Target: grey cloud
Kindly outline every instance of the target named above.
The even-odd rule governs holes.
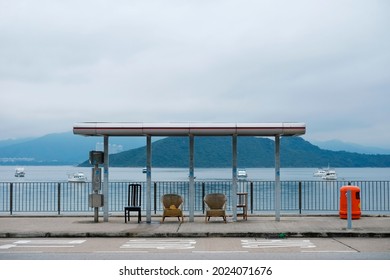
[[[2,111],[0,117],[7,122],[0,134],[0,139],[42,133],[70,130],[74,122],[90,120],[121,121],[300,121],[308,123],[307,139],[323,140],[341,138],[369,142],[361,137],[362,133],[381,133],[382,137],[375,142],[379,145],[388,146],[390,136],[385,133],[387,125],[383,120],[390,118],[387,108],[390,74],[390,42],[387,29],[390,23],[388,16],[390,9],[386,1],[324,1],[320,2],[306,1],[114,1],[0,1],[0,82]],[[44,119],[44,127],[35,126]]]

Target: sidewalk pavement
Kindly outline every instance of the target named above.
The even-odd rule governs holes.
[[[103,217],[99,217],[99,221],[95,224],[93,216],[47,216],[43,217],[15,216],[0,216],[0,238],[20,238],[55,237],[59,238],[66,237],[184,237],[252,237],[273,238],[296,237],[390,237],[390,216],[363,216],[359,219],[352,221],[352,228],[347,230],[347,220],[341,219],[337,216],[282,216],[280,221],[276,221],[274,216],[248,216],[247,221],[239,217],[236,222],[228,218],[226,225],[221,218],[213,218],[206,224],[204,217],[195,217],[195,222],[189,222],[187,217],[183,224],[174,218],[167,218],[163,224],[160,217],[154,216],[151,223],[145,222],[145,216],[139,224],[134,216],[130,221],[126,224],[123,216],[110,216],[108,222],[103,222]]]

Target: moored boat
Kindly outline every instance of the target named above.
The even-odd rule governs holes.
[[[238,180],[246,180],[248,175],[247,174],[246,170],[244,169],[238,169],[237,172],[237,176]]]
[[[328,170],[325,175],[322,176],[323,179],[328,180],[337,180],[337,175],[335,170]]]
[[[329,169],[319,168],[318,168],[316,172],[313,173],[313,176],[316,177],[323,177]]]
[[[86,182],[87,180],[87,179],[86,175],[82,172],[78,172],[68,175],[68,182]]]
[[[25,173],[24,168],[18,167],[20,168],[16,168],[15,171],[15,177],[25,177]]]

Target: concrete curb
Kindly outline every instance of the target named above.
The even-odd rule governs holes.
[[[226,233],[212,232],[190,233],[147,233],[125,232],[77,232],[72,233],[66,232],[38,232],[22,233],[10,232],[0,233],[0,238],[212,238],[259,238],[272,239],[295,238],[337,238],[341,237],[380,238],[390,238],[390,232],[355,232],[348,231],[344,232],[286,232],[282,233],[274,232],[258,232]]]
[[[162,238],[166,237],[179,238],[235,237],[240,238],[321,238],[346,237],[377,238],[390,238],[390,216],[378,216],[364,217],[353,222],[352,229],[347,229],[346,221],[334,216],[295,216],[283,217],[282,221],[276,221],[271,217],[257,217],[251,216],[248,220],[230,221],[226,223],[217,219],[205,224],[203,217],[198,217],[195,222],[178,223],[177,220],[169,220],[164,223],[160,221],[144,222],[138,223],[134,221],[124,223],[123,217],[111,217],[109,222],[94,223],[90,217],[0,217],[0,238],[108,238],[113,237],[122,238]]]

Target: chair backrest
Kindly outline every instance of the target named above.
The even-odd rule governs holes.
[[[173,205],[177,208],[181,207],[180,206],[183,202],[183,200],[181,196],[177,194],[164,194],[161,199],[162,203],[164,207],[165,208],[169,208]]]
[[[134,184],[134,183],[128,185],[128,206],[141,206],[141,205],[142,195],[141,197],[142,188],[141,184]]]
[[[204,197],[204,201],[210,209],[223,209],[227,200],[225,194],[219,193],[210,193],[212,194],[208,194]]]

